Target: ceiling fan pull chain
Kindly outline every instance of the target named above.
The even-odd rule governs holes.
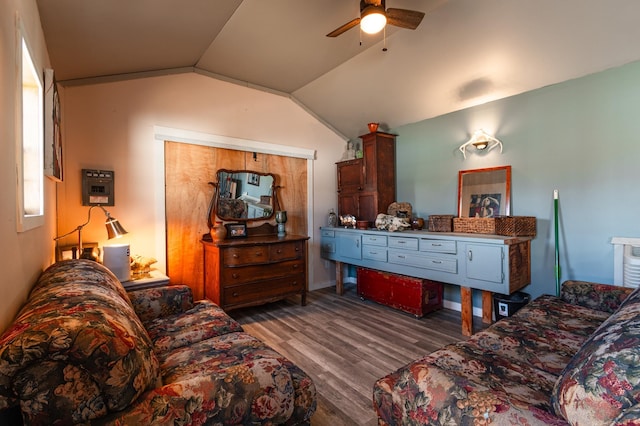
[[[386,46],[386,26],[383,30],[383,47],[382,51],[385,52],[388,50]]]

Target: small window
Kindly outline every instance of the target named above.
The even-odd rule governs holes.
[[[17,223],[18,233],[40,226],[44,223],[43,192],[43,86],[41,78],[34,61],[22,28],[18,21],[19,58],[18,87],[17,106],[16,111],[19,121],[16,131],[17,137],[17,176],[18,219]]]

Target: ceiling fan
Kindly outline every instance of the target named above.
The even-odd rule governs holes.
[[[421,22],[425,14],[424,12],[405,9],[400,9],[392,8],[386,9],[385,4],[385,0],[360,0],[360,17],[352,20],[334,30],[327,35],[327,37],[336,37],[350,29],[360,24],[361,30],[369,34],[374,34],[382,30],[387,23],[398,27],[415,30]]]

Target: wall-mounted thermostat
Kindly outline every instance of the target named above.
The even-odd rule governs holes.
[[[82,205],[85,206],[99,205],[108,206],[114,206],[114,171],[82,169]]]

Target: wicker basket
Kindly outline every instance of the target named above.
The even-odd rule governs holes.
[[[536,218],[528,216],[501,216],[495,218],[495,230],[497,235],[512,236],[536,236]]]
[[[453,226],[454,232],[467,233],[495,234],[495,218],[477,218],[462,217],[458,218],[453,218]]]
[[[454,215],[430,215],[428,219],[428,231],[433,232],[452,232],[453,226],[453,221]]]

